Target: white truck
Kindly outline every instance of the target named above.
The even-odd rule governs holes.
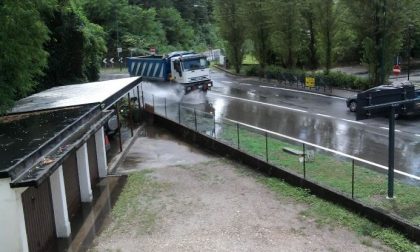
[[[209,63],[205,55],[187,51],[177,51],[164,56],[157,56],[153,55],[149,56],[133,57],[128,58],[127,63],[128,69],[130,76],[142,76],[144,80],[159,81],[167,81],[176,83],[183,86],[185,93],[188,93],[194,90],[201,90],[205,92],[211,88],[213,84],[210,77]]]

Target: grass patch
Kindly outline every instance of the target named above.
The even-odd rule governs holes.
[[[397,251],[420,251],[420,247],[406,238],[395,230],[388,228],[384,228],[372,222],[365,218],[360,216],[330,202],[320,199],[311,194],[305,189],[294,187],[281,180],[274,178],[270,178],[261,176],[258,180],[279,196],[291,198],[298,202],[308,205],[307,209],[300,214],[313,218],[320,225],[337,225],[347,227],[356,232],[361,236],[369,236],[377,239]],[[369,246],[370,242],[365,240],[364,244]]]
[[[154,206],[151,202],[160,191],[167,190],[168,185],[161,183],[155,181],[148,176],[152,172],[148,170],[129,174],[126,185],[124,187],[111,213],[113,220],[113,224],[110,231],[130,232],[130,227],[138,227],[137,234],[148,233],[152,231],[156,223],[159,211],[158,207]]]
[[[248,54],[247,53],[244,57],[242,64],[249,65],[255,65],[259,64],[258,60],[255,57],[255,56]]]
[[[355,165],[355,198],[364,202],[372,206],[381,208],[386,211],[400,216],[415,225],[420,225],[420,187],[404,181],[395,180],[395,192],[396,198],[392,200],[386,199],[387,189],[387,175],[374,171],[364,167]],[[284,152],[282,149],[286,147],[302,150],[302,145],[298,145],[290,143],[285,140],[276,139],[269,136],[266,143],[265,136],[242,127],[239,131],[240,150],[247,152],[247,153],[265,160],[268,152],[268,157],[269,163],[281,168],[292,172],[296,174],[303,174],[303,166],[298,157]],[[351,196],[351,191],[352,165],[351,160],[344,160],[329,153],[321,152],[315,153],[315,161],[306,163],[306,178]],[[238,136],[236,126],[223,123],[218,125],[223,129],[221,133],[218,137],[223,141],[236,147]]]

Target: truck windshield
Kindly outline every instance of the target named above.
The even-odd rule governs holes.
[[[183,66],[185,70],[192,70],[203,69],[207,67],[207,62],[205,58],[198,58],[200,59],[196,59],[184,60],[183,62]]]

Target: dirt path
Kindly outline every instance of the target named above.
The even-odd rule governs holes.
[[[361,237],[341,227],[319,226],[312,220],[301,215],[306,205],[296,203],[290,199],[280,198],[256,180],[258,176],[240,165],[199,152],[193,148],[161,136],[159,140],[151,138],[139,138],[133,146],[124,164],[120,167],[119,172],[124,173],[146,170],[144,183],[141,187],[142,193],[134,197],[135,213],[129,214],[121,221],[114,220],[104,233],[94,241],[96,245],[91,251],[102,251],[106,250],[117,251],[384,251],[391,250],[368,238]]]

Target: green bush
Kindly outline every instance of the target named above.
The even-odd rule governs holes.
[[[250,76],[257,76],[260,68],[259,65],[244,65],[243,67],[245,74],[245,75]]]
[[[323,86],[343,88],[350,89],[365,89],[369,87],[369,80],[366,78],[362,78],[340,72],[330,72],[328,75],[323,72],[307,72],[303,70],[299,69],[285,69],[278,66],[267,66],[263,72],[259,65],[243,65],[244,71],[247,76],[259,76],[264,77],[270,79],[276,79],[280,81],[287,81],[291,82],[296,81],[304,82],[306,76],[316,77],[316,86]]]

